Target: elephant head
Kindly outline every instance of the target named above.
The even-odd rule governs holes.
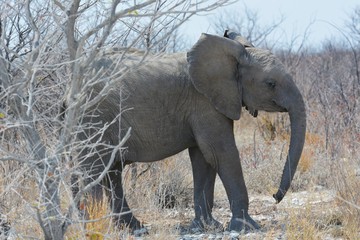
[[[291,127],[291,136],[289,150],[283,172],[279,189],[277,193],[273,195],[277,202],[280,202],[289,188],[297,167],[302,151],[304,143],[306,128],[306,113],[303,99],[301,94],[294,82],[279,59],[274,56],[270,51],[255,47],[245,39],[235,33],[230,33],[226,32],[224,37],[203,34],[199,40],[187,55],[189,66],[189,73],[194,86],[201,93],[210,100],[210,101],[219,112],[231,119],[236,120],[240,118],[241,110],[243,105],[255,118],[258,110],[262,110],[270,112],[288,112],[290,117]]]

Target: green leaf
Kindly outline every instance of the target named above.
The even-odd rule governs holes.
[[[134,15],[138,15],[138,11],[136,10],[132,10],[134,11],[129,11],[128,14]]]

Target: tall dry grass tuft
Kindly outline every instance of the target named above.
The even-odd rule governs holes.
[[[300,211],[291,210],[289,213],[288,219],[285,225],[286,231],[285,233],[286,239],[291,240],[315,240],[320,239],[320,235],[313,218],[311,215],[311,211],[309,207],[305,209],[301,209]]]
[[[90,197],[89,202],[89,204],[85,207],[90,221],[85,224],[86,234],[87,237],[92,240],[99,240],[105,238],[103,237],[110,233],[114,231],[114,224],[111,217],[107,217],[111,212],[109,208],[108,200],[104,197],[102,201],[101,202],[97,202],[93,201]]]
[[[299,172],[304,173],[309,171],[315,166],[316,156],[316,152],[320,149],[324,149],[324,142],[323,138],[319,135],[314,133],[308,132],[307,132],[305,136],[305,143],[302,155],[299,162],[298,166]]]
[[[111,216],[111,211],[109,206],[107,197],[105,197],[100,201],[94,201],[90,195],[86,200],[86,203],[82,202],[79,207],[82,212],[83,210],[86,214],[82,218],[80,215],[79,223],[73,223],[69,228],[66,235],[65,234],[65,239],[72,240],[79,239],[94,240],[98,240],[118,238],[120,233],[115,225]],[[126,228],[123,234],[127,234]]]
[[[312,201],[310,197],[307,202],[302,206],[298,208],[291,207],[286,210],[288,216],[285,218],[284,227],[285,231],[284,231],[286,239],[292,240],[333,239],[355,239],[359,238],[346,238],[346,230],[344,230],[342,217],[340,213],[336,208],[333,201],[328,202],[324,202]],[[314,192],[313,195],[314,199],[316,199],[316,195]]]
[[[314,164],[314,151],[311,149],[304,149],[304,150],[300,159],[298,166],[298,170],[302,173],[308,172],[313,166]]]
[[[334,176],[333,180],[334,187],[337,192],[337,203],[341,211],[344,224],[344,235],[349,239],[360,239],[360,177],[358,171],[354,166],[356,166],[355,161],[350,160],[346,158],[342,158],[338,163],[334,164],[333,172]]]
[[[277,131],[277,127],[274,122],[269,115],[265,115],[261,117],[258,122],[259,124],[259,129],[260,127],[262,137],[267,141],[271,141],[275,140],[276,135]]]

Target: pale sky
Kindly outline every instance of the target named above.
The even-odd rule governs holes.
[[[341,36],[340,32],[326,22],[328,22],[340,28],[344,27],[345,21],[350,19],[349,16],[352,13],[356,6],[360,6],[360,0],[300,0],[240,0],[236,3],[224,8],[220,8],[213,12],[202,16],[195,16],[187,23],[182,27],[182,31],[186,36],[190,44],[195,43],[202,32],[215,33],[211,26],[213,18],[221,12],[228,11],[234,11],[244,15],[245,4],[250,10],[258,12],[260,25],[266,25],[266,23],[271,23],[274,19],[278,19],[282,15],[286,18],[280,27],[283,34],[280,39],[287,42],[295,35],[302,35],[307,27],[313,20],[313,23],[310,28],[310,36],[307,44],[319,45],[326,39],[331,37],[340,38]]]

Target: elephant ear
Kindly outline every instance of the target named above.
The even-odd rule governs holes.
[[[198,92],[206,96],[218,111],[231,119],[236,120],[240,118],[242,103],[242,88],[239,76],[238,67],[247,60],[247,54],[244,47],[238,42],[227,38],[206,34],[202,34],[199,40],[187,54],[187,60],[189,64],[189,73],[193,84]]]

